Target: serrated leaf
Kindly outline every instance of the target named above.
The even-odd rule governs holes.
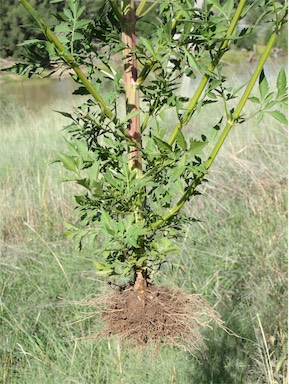
[[[276,84],[278,91],[277,97],[278,96],[280,96],[286,93],[287,87],[287,81],[286,74],[284,68],[282,68],[279,72],[277,79],[277,83]]]
[[[179,178],[184,171],[186,166],[187,161],[187,157],[186,154],[185,154],[178,163],[176,167],[173,170],[171,174],[171,181],[174,182]]]
[[[170,152],[172,151],[172,147],[167,143],[156,137],[153,138],[153,139],[155,142],[158,148],[161,152]]]
[[[81,18],[80,17],[86,9],[86,6],[81,6],[77,11],[77,19]],[[85,19],[83,19],[79,21],[85,20],[83,21],[88,21]],[[89,21],[90,23],[90,20]]]
[[[63,12],[66,17],[70,20],[73,20],[73,15],[70,9],[66,8],[64,8]]]
[[[274,111],[268,111],[267,113],[273,117],[278,121],[284,124],[288,124],[288,121],[285,115],[282,113],[276,110]]]
[[[71,32],[71,28],[69,24],[66,22],[61,22],[61,23],[55,26],[54,31],[57,33],[67,33]]]
[[[182,132],[179,129],[176,139],[177,144],[185,151],[187,148],[187,144],[184,136]]]
[[[203,150],[208,143],[208,141],[200,141],[192,139],[190,141],[190,147],[189,151],[191,155],[202,154],[203,152]]]

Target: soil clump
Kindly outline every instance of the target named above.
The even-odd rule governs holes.
[[[135,345],[144,345],[151,341],[155,342],[158,344],[162,343],[167,344],[193,352],[198,351],[205,351],[205,345],[202,331],[204,327],[211,327],[215,324],[222,327],[222,322],[217,312],[212,308],[209,305],[202,296],[198,294],[190,295],[179,289],[171,289],[165,286],[159,287],[149,284],[144,292],[139,290],[132,286],[115,290],[103,300],[104,309],[101,312],[101,316],[104,323],[104,328],[100,336],[118,335],[121,340],[130,341]]]

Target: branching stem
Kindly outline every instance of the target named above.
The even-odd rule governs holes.
[[[208,171],[215,159],[218,153],[230,131],[233,126],[239,118],[242,111],[260,74],[265,63],[276,41],[279,31],[277,30],[273,32],[262,56],[259,61],[257,66],[231,118],[227,121],[226,125],[210,155],[205,163],[205,167],[206,171]],[[170,209],[163,217],[152,224],[150,228],[153,230],[161,226],[164,222],[168,220],[178,213],[179,211],[192,195],[192,194],[205,176],[206,172],[203,172],[193,181],[187,190],[175,206]]]
[[[173,144],[177,136],[179,131],[189,122],[192,116],[193,112],[202,93],[205,88],[210,77],[210,75],[206,73],[203,77],[192,98],[191,99],[187,108],[168,140],[168,144],[171,145]],[[240,0],[237,8],[233,18],[227,32],[227,38],[231,37],[236,27],[244,7],[246,3],[246,0]],[[207,70],[208,73],[213,71],[223,55],[229,43],[229,39],[224,41],[219,49],[219,52],[215,61],[210,64]]]

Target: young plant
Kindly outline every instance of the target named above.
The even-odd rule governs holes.
[[[198,188],[206,179],[207,174],[232,127],[245,121],[246,117],[242,113],[247,100],[260,105],[261,117],[266,113],[285,123],[286,117],[274,107],[286,103],[286,77],[283,69],[279,74],[277,82],[277,95],[270,92],[263,68],[286,19],[287,7],[275,1],[261,0],[248,3],[244,0],[240,0],[235,9],[233,0],[228,0],[221,6],[218,1],[208,0],[200,9],[190,0],[157,0],[151,3],[145,0],[107,1],[98,9],[94,18],[82,18],[86,8],[76,0],[68,0],[63,12],[56,15],[59,23],[51,30],[27,0],[20,0],[43,32],[46,39],[23,42],[32,61],[16,66],[18,73],[40,73],[52,67],[70,71],[70,75],[79,86],[74,94],[88,96],[74,112],[59,112],[71,120],[68,128],[67,154],[58,154],[57,158],[70,173],[68,179],[84,187],[84,193],[75,197],[78,215],[78,223],[67,223],[68,238],[77,240],[81,249],[85,243],[93,253],[98,274],[118,278],[131,283],[130,293],[134,295],[134,310],[144,322],[145,312],[152,295],[151,277],[160,267],[170,252],[175,252],[183,225],[194,221],[182,207],[199,193]],[[233,42],[243,38],[250,30],[237,30],[237,23],[256,8],[265,10],[256,22],[255,29],[263,19],[274,18],[272,35],[242,95],[237,99],[238,95],[228,88],[220,63],[223,56]],[[218,116],[208,135],[203,132],[184,133],[184,129],[203,107],[221,100],[224,106],[224,116]],[[180,82],[185,76],[200,82],[191,98],[179,95]],[[151,30],[151,39],[137,35],[138,24],[146,23]],[[32,55],[34,45],[46,52],[46,66]],[[178,327],[162,333],[170,338],[179,331],[184,335],[193,329]],[[174,308],[178,295],[171,295],[167,303],[168,317]],[[128,302],[118,297],[111,302],[123,311]],[[250,96],[255,83],[259,79],[260,98]],[[188,310],[184,296],[177,310],[183,306]],[[154,22],[148,19],[152,11],[157,15]],[[117,322],[115,317],[111,318],[106,314],[106,321]],[[175,322],[185,326],[178,316]],[[169,296],[162,290],[162,298]],[[232,98],[237,102],[232,109]],[[212,312],[207,308],[207,314],[212,317]],[[198,308],[206,307],[202,301]],[[145,340],[147,336],[136,336]]]

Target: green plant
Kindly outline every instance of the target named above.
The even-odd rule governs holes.
[[[31,63],[15,65],[18,73],[42,73],[45,68],[35,57],[30,46],[41,48],[49,54],[50,64],[74,70],[72,77],[80,85],[75,94],[88,95],[88,100],[80,105],[74,113],[59,112],[72,121],[66,129],[70,136],[67,142],[68,154],[58,154],[57,158],[71,174],[67,179],[84,187],[86,192],[75,197],[79,216],[78,223],[67,224],[67,236],[71,239],[76,239],[81,249],[85,243],[96,256],[95,264],[99,275],[122,277],[126,282],[131,280],[142,308],[145,304],[148,278],[165,262],[168,253],[177,250],[178,237],[184,223],[195,221],[181,208],[199,193],[198,188],[206,179],[207,174],[232,127],[245,121],[248,117],[242,114],[248,100],[258,105],[259,121],[267,112],[279,121],[286,122],[286,117],[275,107],[286,103],[286,78],[284,70],[280,71],[277,81],[277,93],[270,92],[263,68],[286,18],[287,10],[282,4],[269,1],[259,1],[246,5],[246,1],[241,0],[234,11],[234,3],[230,0],[221,6],[217,1],[206,2],[202,9],[195,7],[188,0],[170,1],[156,1],[150,5],[144,0],[140,1],[136,8],[134,1],[106,1],[96,17],[91,19],[80,18],[86,9],[77,0],[69,0],[62,13],[57,15],[59,23],[52,31],[41,18],[36,10],[25,0],[20,0],[24,7],[29,12],[43,32],[47,40],[27,41],[23,43],[30,51]],[[261,58],[241,97],[237,101],[238,90],[228,88],[220,63],[222,56],[229,48],[229,42],[241,39],[244,33],[235,31],[238,21],[259,5],[265,7],[266,11],[262,16],[274,16],[274,29]],[[183,130],[202,107],[219,101],[224,104],[224,115],[216,117],[215,125],[207,132],[195,132],[193,138]],[[159,11],[152,39],[136,36],[136,26],[139,20],[153,10]],[[177,91],[181,79],[185,76],[193,79],[200,74],[202,79],[191,99],[180,96]],[[255,84],[259,78],[259,97],[250,96]],[[165,118],[169,113],[175,128],[166,127]],[[123,71],[112,59],[121,57]],[[100,92],[104,80],[108,81],[107,92]],[[99,239],[103,246],[96,250]],[[125,99],[124,113],[121,105]]]

